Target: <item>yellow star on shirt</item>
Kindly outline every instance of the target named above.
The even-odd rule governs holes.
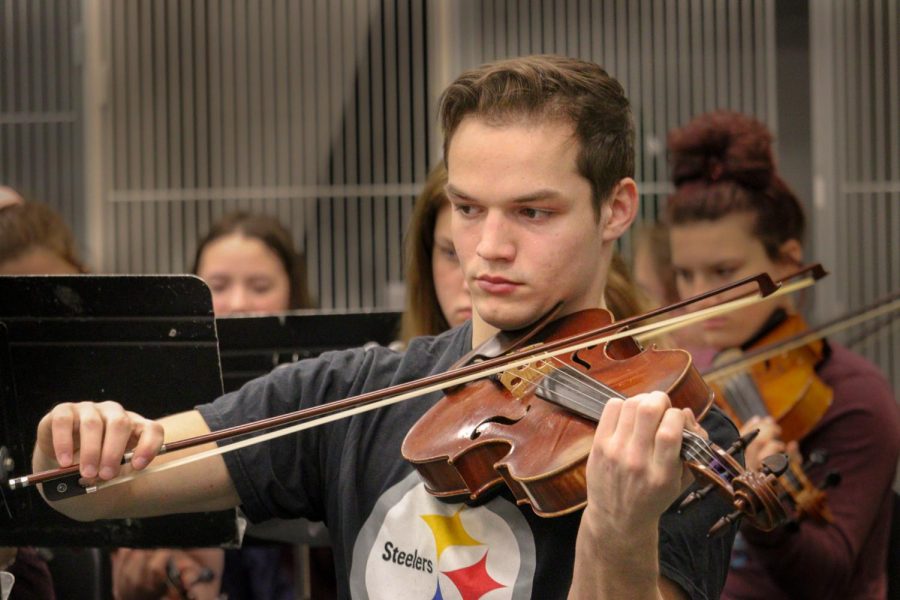
[[[432,531],[436,544],[438,559],[447,547],[456,545],[463,546],[473,546],[482,545],[482,543],[470,536],[466,531],[460,519],[460,511],[456,511],[451,517],[436,514],[420,515]]]

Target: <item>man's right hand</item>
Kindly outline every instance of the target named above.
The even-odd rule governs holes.
[[[39,422],[33,467],[36,472],[56,467],[68,467],[76,462],[80,463],[80,475],[89,480],[108,480],[117,476],[121,468],[121,460],[126,450],[134,450],[130,465],[137,470],[144,469],[158,453],[164,441],[164,430],[162,425],[125,409],[115,401],[95,402],[65,403],[58,405]]]
[[[187,439],[207,434],[211,431],[199,411],[193,410],[167,416],[156,422],[127,410],[115,402],[61,403],[40,420],[32,463],[34,473],[78,463],[81,476],[90,482],[113,479],[120,474],[122,457],[129,449],[134,452],[129,466],[137,470],[145,469],[150,461],[157,465],[216,448],[215,443],[207,443],[157,457],[163,443]],[[87,521],[99,519],[136,518],[176,513],[214,511],[238,506],[239,499],[222,456],[211,456],[199,461],[134,479],[101,490],[94,494],[86,494],[51,503],[53,508],[76,520]]]

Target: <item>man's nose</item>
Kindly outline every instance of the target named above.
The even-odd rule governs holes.
[[[479,257],[488,261],[508,261],[513,259],[515,255],[515,244],[512,238],[512,232],[506,216],[501,211],[488,211],[482,224],[479,241],[476,250]]]

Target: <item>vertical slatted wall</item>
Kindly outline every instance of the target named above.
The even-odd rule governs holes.
[[[111,4],[111,116],[113,133],[109,200],[112,213],[108,253],[115,271],[164,272],[187,269],[199,233],[224,212],[238,207],[271,212],[290,224],[308,254],[311,283],[323,307],[353,307],[392,303],[391,283],[401,280],[401,238],[414,195],[426,175],[428,150],[433,144],[433,100],[428,97],[427,9],[434,6],[422,0],[350,2],[265,0],[199,1],[188,3],[143,1]],[[664,136],[668,129],[709,108],[726,106],[756,114],[775,126],[772,0],[578,1],[467,0],[453,4],[448,13],[459,22],[459,38],[451,44],[463,69],[499,57],[538,52],[566,53],[596,60],[622,80],[635,104],[640,140],[639,173],[646,196],[644,218],[655,219],[658,197],[665,192]]]
[[[774,0],[439,0],[196,0],[192,2],[139,0],[103,3],[108,17],[108,146],[102,157],[105,176],[104,270],[123,272],[178,272],[189,267],[198,235],[226,211],[239,207],[270,212],[289,224],[309,256],[311,282],[324,307],[386,306],[401,275],[401,238],[409,211],[436,144],[433,109],[434,64],[454,64],[441,80],[487,60],[526,53],[555,52],[595,59],[622,81],[634,103],[638,129],[638,175],[644,195],[642,219],[653,220],[666,190],[665,133],[694,115],[720,106],[758,115],[777,133]],[[819,319],[853,309],[900,285],[900,207],[900,184],[897,4],[894,0],[810,1],[815,192],[811,220],[815,255],[836,272],[815,299]],[[79,0],[0,0],[0,179],[31,190],[60,209],[80,236],[85,232],[80,123]],[[889,373],[900,373],[896,328],[862,348]],[[428,54],[435,27],[444,37],[452,59]]]
[[[775,73],[775,17],[773,0],[564,0],[465,0],[461,3],[462,61],[464,68],[494,59],[534,53],[555,53],[595,60],[622,83],[633,106],[637,128],[636,169],[642,195],[642,219],[655,220],[661,200],[669,190],[665,150],[666,132],[697,115],[716,108],[729,108],[757,116],[777,132]]]
[[[425,178],[430,129],[428,120],[424,5],[420,0],[382,1],[196,0],[192,2],[111,2],[111,91],[112,149],[108,200],[112,211],[108,252],[111,270],[133,272],[169,272],[189,269],[198,236],[226,212],[240,208],[274,214],[291,227],[307,255],[311,284],[322,307],[353,307],[395,304],[391,291],[401,279],[401,238],[418,185]]]
[[[900,81],[900,10],[895,0],[862,0],[855,2],[825,0],[811,3],[812,58],[813,116],[814,199],[817,249],[830,266],[834,276],[823,283],[827,290],[826,301],[818,305],[821,318],[834,317],[860,308],[892,292],[900,291]],[[891,325],[880,327],[876,333],[861,340],[857,349],[879,364],[892,380],[894,391],[900,393],[900,318]],[[845,341],[859,337],[851,332]]]
[[[81,41],[78,35],[80,20],[80,0],[0,0],[0,184],[13,187],[56,208],[66,219],[79,239],[83,239],[85,229],[81,116]]]

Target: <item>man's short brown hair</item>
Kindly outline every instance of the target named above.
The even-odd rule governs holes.
[[[630,107],[621,84],[596,64],[578,59],[551,55],[542,55],[516,58],[487,64],[462,74],[443,92],[440,103],[440,118],[444,140],[445,159],[453,135],[464,117],[472,115],[498,125],[514,122],[523,118],[561,121],[571,123],[580,146],[576,161],[579,173],[591,183],[595,210],[598,216],[600,206],[620,180],[634,175],[634,127]]]

